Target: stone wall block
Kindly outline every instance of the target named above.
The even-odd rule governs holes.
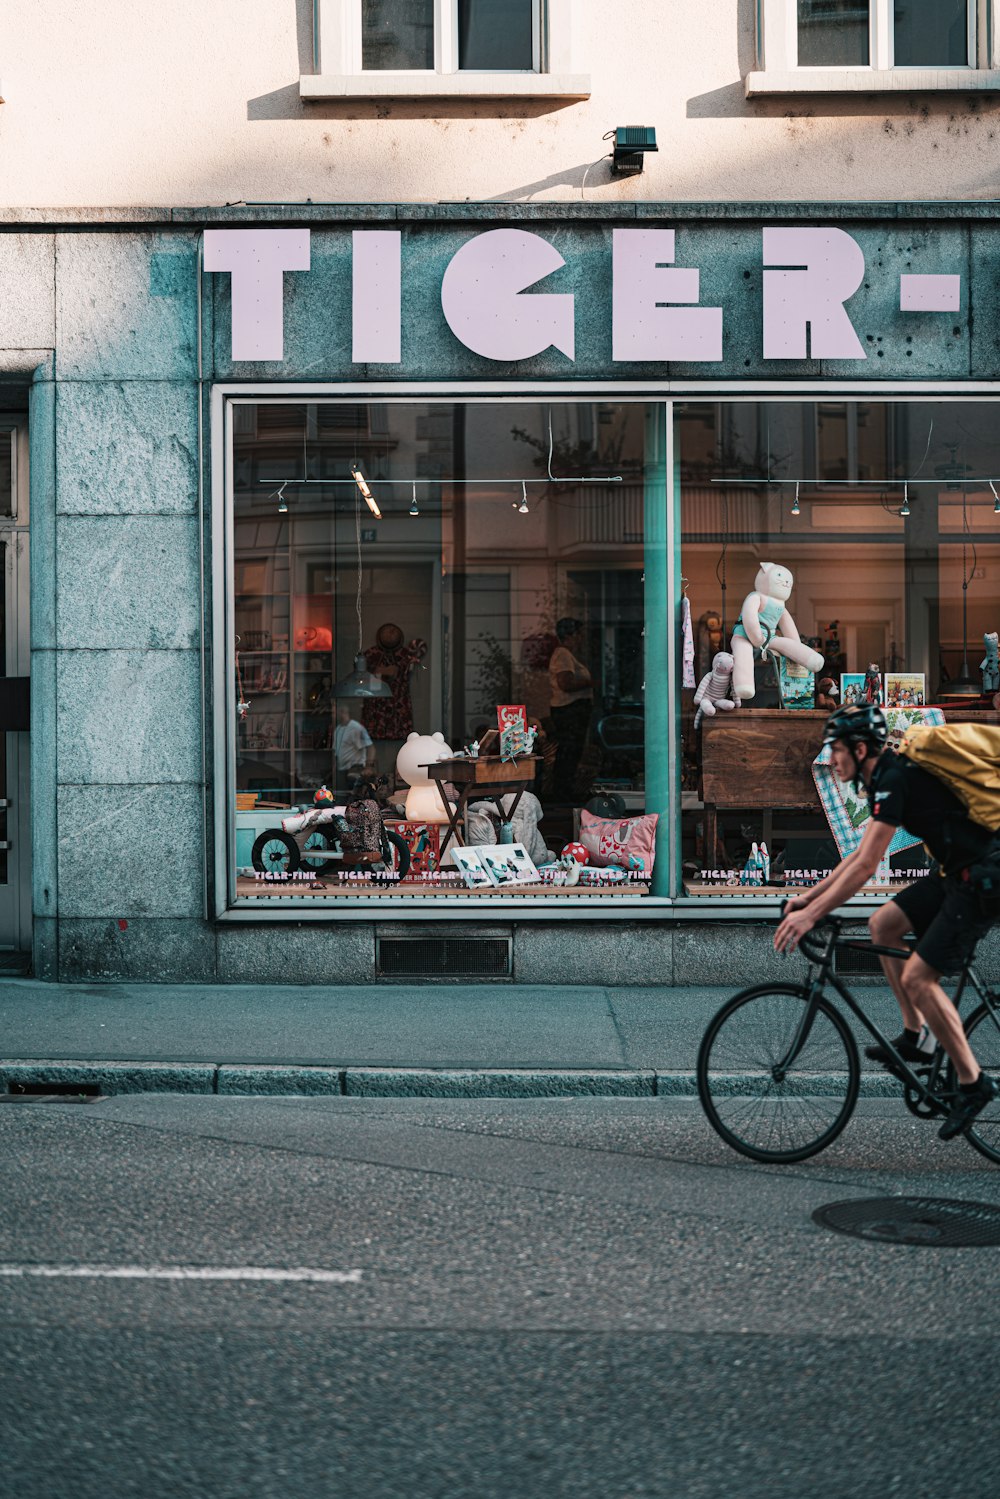
[[[195,517],[135,516],[60,517],[57,528],[59,567],[57,617],[58,641],[63,648],[146,649],[189,649],[197,646],[199,638],[199,566],[197,525]]]
[[[514,927],[514,982],[520,984],[628,985],[659,985],[672,983],[673,955],[673,930],[664,924],[613,921],[601,922],[595,910],[581,927],[579,919],[555,924],[527,923]]]
[[[57,674],[59,777],[64,784],[104,784],[197,783],[202,777],[199,656],[192,651],[66,651],[59,654]]]
[[[197,388],[188,382],[116,381],[99,386],[91,382],[64,382],[59,385],[57,447],[59,482],[58,510],[63,514],[150,514],[193,513],[197,507]]]
[[[203,804],[200,789],[193,786],[61,786],[58,794],[60,915],[64,916],[129,918],[133,916],[200,917],[203,910]]]
[[[57,387],[50,379],[37,379],[29,389],[29,500],[30,522],[30,624],[32,649],[53,647],[56,643],[56,517],[57,495],[55,459],[56,403]]]
[[[365,984],[374,982],[375,962],[374,925],[370,922],[347,923],[338,921],[326,926],[300,923],[249,925],[238,923],[220,925],[217,932],[218,982],[237,984]]]
[[[123,927],[117,919],[62,919],[59,923],[58,946],[59,981],[63,982],[213,983],[215,976],[215,933],[211,926],[197,919],[127,919]]]
[[[57,235],[56,335],[60,378],[94,381],[124,378],[166,379],[193,378],[197,372],[197,234],[73,234]]]
[[[0,349],[49,349],[55,344],[54,234],[0,234],[0,285],[7,289],[0,301]]]
[[[774,921],[762,919],[757,923],[713,923],[701,921],[677,925],[674,930],[674,983],[679,986],[692,985],[731,984],[733,990],[764,982],[799,983],[805,978],[805,963],[800,959],[782,959],[773,951]]]

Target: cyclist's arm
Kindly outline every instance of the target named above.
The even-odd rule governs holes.
[[[774,946],[777,951],[794,951],[803,935],[825,916],[856,894],[875,873],[891,842],[896,829],[893,825],[872,820],[867,826],[858,849],[810,893],[807,910],[799,901],[788,911],[776,932]]]

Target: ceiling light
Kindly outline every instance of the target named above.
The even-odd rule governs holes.
[[[352,465],[351,472],[355,482],[369,509],[376,518],[382,519],[381,512],[369,486],[368,482],[360,469],[357,465]]]
[[[383,698],[391,696],[391,690],[385,681],[367,670],[366,658],[362,652],[355,657],[354,670],[346,678],[335,684],[332,690],[334,698]]]

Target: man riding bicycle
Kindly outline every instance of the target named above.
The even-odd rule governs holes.
[[[787,904],[773,944],[778,953],[792,952],[815,924],[858,892],[873,877],[899,826],[923,840],[937,865],[929,874],[882,905],[868,922],[875,943],[897,947],[911,929],[918,939],[909,959],[882,957],[880,962],[902,1012],[904,1031],[893,1044],[900,1056],[912,1064],[930,1061],[936,1038],[952,1061],[959,1081],[959,1092],[938,1134],[946,1141],[963,1132],[999,1091],[996,1082],[981,1070],[965,1036],[958,1012],[939,982],[942,975],[959,972],[994,919],[984,914],[967,878],[968,868],[986,855],[994,835],[970,819],[961,801],[934,775],[887,747],[888,726],[882,710],[874,705],[839,708],[827,722],[823,743],[830,745],[834,771],[842,781],[862,782],[872,813],[858,848],[822,881]],[[882,1046],[866,1046],[866,1055],[891,1069],[891,1056]]]

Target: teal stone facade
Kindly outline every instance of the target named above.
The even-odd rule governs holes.
[[[27,224],[8,213],[0,238],[0,356],[3,379],[30,386],[33,940],[36,975],[51,979],[326,983],[374,981],[376,935],[419,929],[390,910],[354,909],[306,924],[296,910],[233,920],[215,915],[215,774],[212,545],[211,389],[218,382],[324,383],[542,381],[633,382],[632,389],[665,395],[711,380],[730,391],[775,381],[923,382],[942,392],[1000,379],[1000,233],[990,205],[789,204],[547,204],[313,207],[309,208],[35,213]],[[591,982],[709,982],[731,976],[732,926],[662,906],[626,915],[587,909],[585,945],[573,910],[538,921],[494,910],[474,923],[444,909],[422,918],[437,931],[514,933],[514,977],[522,982]],[[576,297],[576,359],[554,351],[505,367],[463,348],[441,316],[440,285],[448,258],[471,236],[497,226],[528,229],[550,240],[567,262],[544,286]],[[768,224],[839,225],[863,246],[868,274],[848,310],[869,357],[864,361],[761,360],[761,228]],[[723,364],[615,365],[611,351],[611,235],[615,227],[674,228],[678,265],[701,270],[700,304],[725,309]],[[285,359],[280,363],[232,364],[229,277],[199,270],[204,227],[310,227],[313,268],[285,276]],[[399,227],[403,235],[403,358],[400,365],[351,364],[351,230]],[[962,274],[961,311],[956,314],[900,313],[899,278],[903,272]],[[768,922],[746,913],[741,939],[742,972],[773,973]],[[994,939],[987,963],[1000,968],[1000,948]]]

